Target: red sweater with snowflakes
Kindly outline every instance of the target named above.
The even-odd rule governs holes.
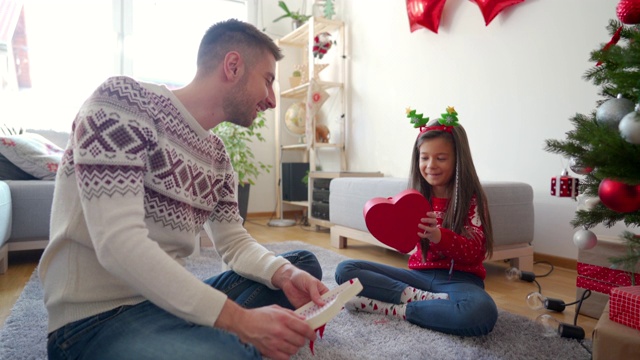
[[[432,242],[426,257],[426,262],[422,262],[422,253],[419,245],[415,252],[411,255],[408,262],[408,267],[411,269],[421,270],[426,269],[450,269],[453,262],[453,270],[468,272],[476,275],[482,279],[486,278],[486,270],[483,265],[485,257],[485,238],[482,223],[477,211],[477,203],[475,197],[472,201],[468,214],[468,219],[465,227],[467,231],[471,236],[465,237],[450,230],[442,227],[443,218],[448,204],[449,199],[441,198],[432,198],[432,206],[438,221],[438,226],[441,231],[441,241],[437,244]]]

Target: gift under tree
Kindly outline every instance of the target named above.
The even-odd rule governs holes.
[[[545,150],[562,155],[569,159],[570,169],[581,177],[579,184],[579,204],[574,219],[570,222],[577,230],[573,240],[580,249],[597,249],[597,238],[590,229],[599,224],[610,227],[622,221],[628,229],[619,235],[627,248],[618,256],[610,258],[611,268],[628,272],[632,285],[638,285],[640,269],[640,237],[636,230],[640,224],[640,27],[640,1],[621,0],[617,8],[618,19],[611,19],[607,27],[611,36],[610,41],[591,53],[594,66],[586,71],[584,78],[599,86],[602,97],[591,114],[577,114],[570,119],[576,128],[566,133],[565,140],[547,140]]]

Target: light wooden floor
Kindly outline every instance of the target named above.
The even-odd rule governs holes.
[[[266,243],[293,240],[301,240],[317,246],[329,249],[346,256],[380,262],[400,267],[406,267],[407,257],[399,253],[352,240],[348,240],[348,249],[336,249],[331,247],[328,230],[316,231],[310,228],[301,226],[285,227],[267,227],[267,219],[249,219],[244,223],[249,232],[261,243]],[[508,281],[503,273],[509,264],[501,262],[485,263],[487,269],[486,288],[501,309],[533,319],[543,313],[549,313],[562,322],[573,324],[575,306],[570,306],[562,313],[555,313],[544,310],[536,311],[529,309],[525,301],[526,295],[538,289],[534,283]],[[10,252],[8,272],[0,276],[0,326],[4,323],[10,311],[36,266],[42,251]],[[576,271],[557,267],[548,277],[538,278],[543,294],[548,297],[561,299],[568,303],[575,301],[576,287]],[[592,331],[598,320],[579,314],[578,323],[585,331],[587,338],[591,338]],[[546,274],[550,268],[547,264],[538,264],[533,267],[536,274]]]

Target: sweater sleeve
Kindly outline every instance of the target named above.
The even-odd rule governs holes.
[[[82,208],[93,248],[100,265],[112,276],[127,284],[133,290],[160,307],[177,316],[198,324],[212,326],[221,310],[226,299],[224,294],[208,286],[189,272],[157,242],[150,238],[149,229],[145,221],[145,197],[150,196],[145,190],[144,179],[148,166],[149,149],[153,149],[156,136],[152,127],[144,124],[143,104],[135,103],[127,107],[117,106],[130,89],[121,89],[113,84],[105,83],[83,106],[74,123],[73,148],[73,158]],[[177,236],[183,236],[185,241],[195,241],[193,232],[176,232]],[[145,102],[144,98],[132,97],[127,100],[133,102]]]
[[[434,253],[441,253],[442,256],[453,259],[457,263],[461,265],[474,265],[483,262],[485,255],[485,249],[484,247],[485,239],[483,227],[477,212],[477,205],[474,198],[469,210],[467,222],[465,229],[466,237],[451,230],[446,228],[440,228],[441,234],[441,241],[436,244],[432,243],[430,250]]]

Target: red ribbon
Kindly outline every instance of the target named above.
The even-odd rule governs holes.
[[[321,337],[322,339],[326,324],[314,330],[317,332],[318,332],[320,339]],[[315,355],[314,350],[314,341],[310,341],[310,345],[309,345],[312,355]]]
[[[621,25],[616,31],[609,42],[603,47],[602,52],[606,51],[612,46],[616,44],[620,40],[621,34],[623,28]],[[600,66],[602,63],[602,61],[598,61],[596,65],[596,66]]]

